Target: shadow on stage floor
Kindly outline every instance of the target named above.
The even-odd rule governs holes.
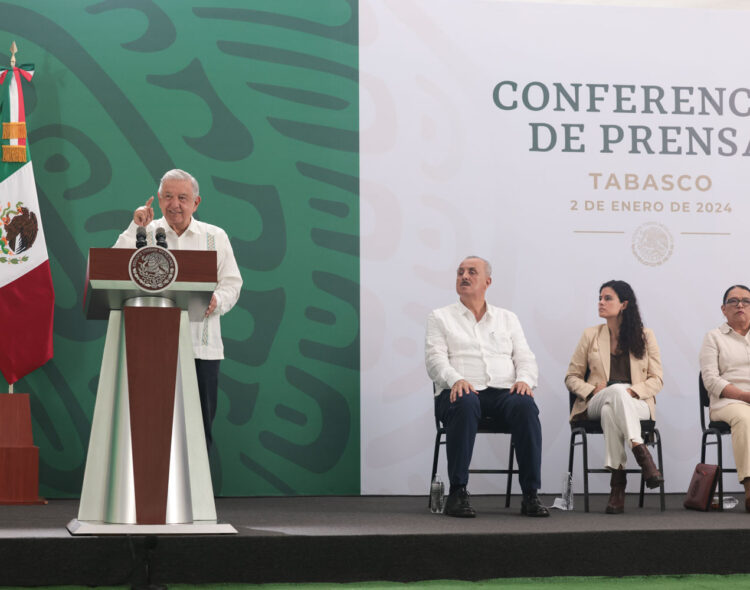
[[[216,499],[219,518],[236,526],[238,535],[206,536],[70,536],[64,525],[76,516],[78,501],[54,500],[45,506],[0,506],[0,586],[25,585],[109,585],[159,583],[190,583],[351,582],[373,580],[411,581],[429,579],[454,579],[473,580],[506,577],[714,573],[750,573],[750,564],[741,548],[750,542],[750,516],[739,506],[732,511],[704,513],[683,510],[681,495],[667,495],[667,511],[659,512],[657,495],[647,496],[645,508],[637,509],[637,496],[628,496],[625,515],[604,515],[605,495],[592,496],[591,513],[584,513],[580,496],[577,509],[571,512],[552,511],[551,518],[535,519],[519,515],[520,499],[514,496],[510,509],[504,508],[504,497],[484,496],[471,498],[479,516],[474,519],[457,519],[428,513],[425,497],[317,497]]]

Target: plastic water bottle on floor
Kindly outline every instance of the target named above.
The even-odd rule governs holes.
[[[563,502],[565,506],[565,510],[572,511],[574,508],[574,501],[572,481],[572,472],[567,472],[564,477],[563,484],[563,493],[562,491]]]
[[[555,498],[553,503],[552,508],[558,509],[566,511],[570,511],[574,509],[574,504],[572,486],[572,474],[568,472],[563,476],[562,485],[562,492],[560,497]]]
[[[739,502],[736,497],[724,494],[723,499],[723,510],[730,510],[736,507]],[[718,509],[718,501],[719,503],[718,495],[715,495],[712,500],[712,509]]]
[[[436,473],[430,487],[430,511],[433,513],[442,513],[444,505],[444,484],[441,480],[439,474]]]

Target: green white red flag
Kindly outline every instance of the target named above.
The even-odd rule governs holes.
[[[53,353],[53,337],[54,293],[45,238],[41,218],[26,130],[26,111],[23,96],[24,86],[30,83],[34,71],[31,65],[0,69],[0,120],[2,124],[2,156],[0,160],[0,370],[8,383],[12,384],[50,359]]]

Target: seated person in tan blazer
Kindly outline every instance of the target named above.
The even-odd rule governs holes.
[[[605,282],[600,288],[598,308],[599,314],[607,323],[585,329],[572,358],[565,379],[566,387],[577,396],[570,417],[571,422],[580,419],[600,419],[605,440],[606,452],[605,467],[612,471],[610,495],[605,513],[616,514],[623,512],[626,482],[625,466],[627,459],[624,444],[629,446],[642,469],[646,484],[650,488],[658,487],[664,480],[641,436],[640,419],[654,419],[655,408],[654,397],[663,387],[662,370],[659,349],[653,332],[643,326],[634,292],[627,282],[616,280]]]
[[[709,332],[705,337],[700,353],[700,363],[703,382],[709,394],[711,420],[726,422],[730,424],[732,442],[738,477],[745,489],[745,509],[750,512],[750,362],[748,354],[750,346],[750,289],[742,285],[734,285],[725,292],[721,309],[726,319],[725,323]]]

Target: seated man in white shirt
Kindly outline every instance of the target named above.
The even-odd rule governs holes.
[[[154,234],[158,228],[164,228],[168,248],[172,250],[215,250],[217,254],[217,285],[202,321],[191,321],[191,331],[206,441],[209,451],[212,445],[211,427],[216,411],[220,359],[224,357],[219,317],[232,309],[239,297],[242,280],[227,234],[220,228],[197,220],[192,217],[201,201],[198,184],[195,178],[184,170],[174,169],[165,173],[161,180],[158,191],[158,201],[163,217],[154,221],[153,196],[142,206],[135,210],[131,224],[119,237],[114,246],[118,248],[135,248],[137,226],[146,227],[148,245],[155,245]]]
[[[537,492],[541,485],[541,427],[533,394],[537,381],[538,371],[535,357],[529,348],[517,317],[511,312],[488,304],[485,300],[485,292],[492,282],[490,264],[482,258],[471,256],[462,261],[457,271],[456,288],[460,301],[432,312],[428,317],[426,333],[425,356],[428,375],[436,385],[436,399],[437,414],[446,429],[446,443],[450,492],[445,505],[445,515],[459,517],[475,517],[475,512],[470,503],[467,489],[469,470],[478,424],[481,417],[491,417],[510,430],[515,444],[519,469],[519,479],[523,495],[521,512],[528,516],[547,517],[550,511],[538,500]]]

